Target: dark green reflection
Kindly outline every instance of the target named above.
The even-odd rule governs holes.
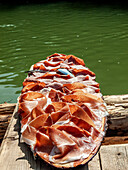
[[[101,90],[104,95],[108,94],[123,94],[128,93],[128,65],[128,10],[122,7],[114,5],[102,5],[74,2],[57,2],[55,3],[48,3],[28,5],[6,6],[5,5],[0,7],[0,95],[1,93],[0,102],[1,103],[5,101],[16,102],[16,98],[17,98],[21,89],[23,80],[26,76],[25,71],[29,69],[32,64],[41,60],[47,56],[55,52],[69,54],[73,54],[81,58],[83,58],[86,64],[91,70],[95,72],[97,76],[97,80],[100,84]]]

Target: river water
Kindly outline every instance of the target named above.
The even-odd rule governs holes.
[[[61,1],[63,2],[20,5],[1,5],[0,8],[0,103],[7,102],[16,102],[18,96],[22,87],[22,82],[27,75],[24,72],[28,70],[32,64],[37,62],[54,53],[73,54],[84,59],[86,66],[90,68],[97,76],[96,80],[100,83],[101,92],[105,95],[120,94],[124,94],[128,93],[128,8],[125,6],[107,4],[103,5],[89,4],[82,1],[80,2],[71,2]]]

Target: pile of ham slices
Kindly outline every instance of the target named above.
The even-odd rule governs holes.
[[[95,80],[95,74],[86,67],[83,60],[72,55],[65,55],[56,53],[46,58],[48,59],[43,60],[33,65],[30,70],[26,79],[24,80],[22,92],[18,100],[19,106],[19,112],[21,119],[21,140],[30,146],[32,151],[35,156],[37,155],[43,159],[43,160],[52,165],[59,168],[66,168],[75,167],[87,163],[96,153],[100,145],[102,140],[105,133],[106,121],[107,112],[105,103],[100,92],[99,85]]]

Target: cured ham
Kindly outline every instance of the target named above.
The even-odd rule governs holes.
[[[59,168],[70,168],[85,164],[95,155],[99,148],[102,140],[105,134],[107,111],[103,98],[99,88],[99,84],[95,80],[96,77],[94,73],[86,67],[83,60],[73,55],[68,55],[56,53],[37,63],[32,65],[27,77],[23,83],[23,88],[20,95],[18,100],[19,104],[19,113],[21,120],[21,141],[25,142],[31,149],[34,155],[34,156],[38,156],[49,164]]]

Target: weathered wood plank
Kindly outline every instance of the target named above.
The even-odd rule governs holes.
[[[128,94],[123,94],[125,95],[110,95],[104,96],[104,99],[106,103],[107,104],[112,105],[110,104],[124,103],[128,103]]]
[[[128,120],[127,122],[128,118],[128,107],[123,106],[125,105],[119,104],[114,104],[112,105],[107,105],[107,108],[109,113],[108,120],[110,121],[109,124],[109,128],[113,130],[120,129],[124,130],[128,130]]]
[[[0,104],[0,115],[5,114],[3,115],[8,114],[10,114],[8,113],[12,114],[16,105],[16,103],[2,103],[4,104]]]
[[[113,136],[111,137],[105,137],[102,143],[102,145],[108,145],[119,144],[123,144],[128,143],[128,136]]]
[[[0,104],[0,140],[1,142],[3,138],[9,123],[12,116],[12,114],[16,105],[15,103],[2,103],[4,104]]]
[[[126,132],[127,134],[128,128],[128,94],[124,95],[118,95],[104,96],[104,99],[107,105],[108,113],[109,111],[108,122],[108,129],[113,131],[113,130],[117,132],[117,135],[122,135],[124,133]],[[122,132],[122,134],[120,133]],[[126,133],[125,135],[127,135]],[[118,133],[119,131],[119,134]]]
[[[94,158],[88,163],[88,170],[101,170],[100,162],[99,155],[99,151]]]
[[[102,170],[128,170],[128,144],[123,144],[119,145],[112,145],[102,146],[100,150],[100,158]]]

